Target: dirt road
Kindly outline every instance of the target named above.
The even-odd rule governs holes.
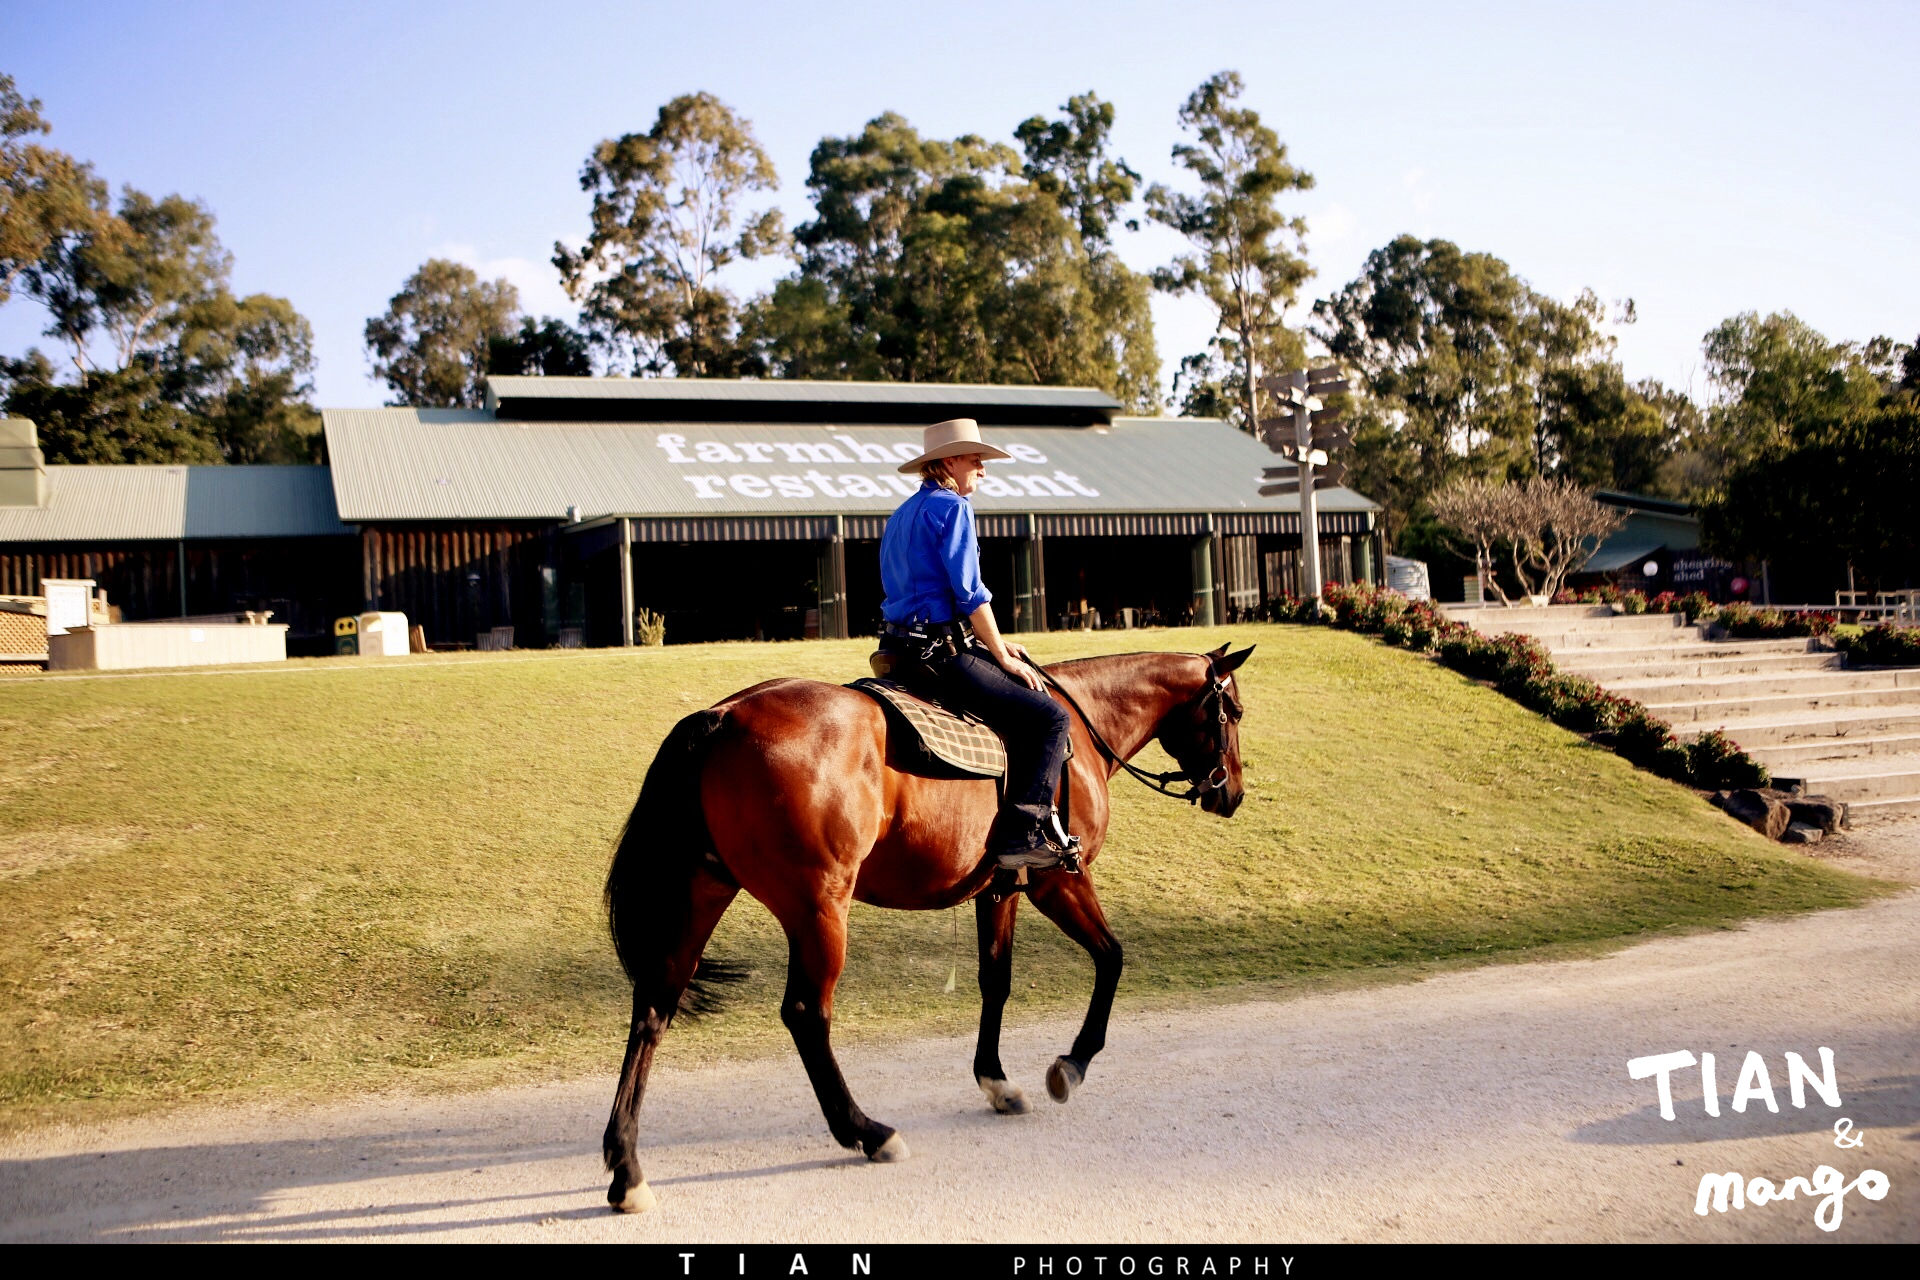
[[[367,1240],[893,1241],[1762,1240],[1916,1241],[1920,1230],[1920,894],[1912,891],[1861,910],[1758,923],[1739,931],[1657,940],[1598,960],[1493,966],[1402,985],[1116,1018],[1108,1049],[1069,1106],[1046,1101],[1041,1072],[1074,1030],[1063,1022],[1011,1031],[1003,1057],[1037,1108],[1023,1118],[993,1116],[967,1075],[971,1044],[947,1039],[846,1050],[842,1062],[858,1099],[909,1139],[912,1160],[873,1166],[832,1145],[794,1057],[703,1070],[675,1067],[670,1044],[643,1113],[644,1162],[660,1208],[633,1218],[608,1214],[596,1150],[612,1078],[453,1097],[377,1098],[314,1108],[207,1108],[92,1130],[31,1132],[0,1146],[0,1240]],[[1780,1183],[1823,1166],[1886,1174],[1884,1199],[1846,1194],[1837,1231],[1818,1230],[1809,1197],[1695,1216],[1700,1176],[1731,1171]],[[1683,1049],[1717,1056],[1721,1116],[1705,1115],[1698,1069],[1673,1073],[1674,1121],[1661,1119],[1654,1080],[1629,1080],[1628,1059]],[[1920,820],[1854,835],[1842,865],[1920,881]],[[1842,1106],[1831,1108],[1809,1087],[1800,1108],[1789,1097],[1787,1050],[1818,1068],[1821,1045],[1834,1050]],[[1747,1052],[1761,1054],[1780,1110],[1730,1108]],[[1836,1147],[1835,1122],[1847,1118],[1860,1147]]]

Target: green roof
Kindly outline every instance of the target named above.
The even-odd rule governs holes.
[[[376,409],[323,412],[340,518],[352,522],[415,520],[566,519],[572,507],[585,521],[605,516],[688,516],[885,514],[919,483],[898,473],[897,464],[919,452],[920,427],[751,422],[568,422],[499,420],[483,411]],[[1262,444],[1216,420],[1117,418],[1111,426],[982,426],[982,438],[1016,456],[990,464],[974,503],[979,511],[1036,514],[1294,512],[1297,500],[1258,496],[1262,469],[1279,461]],[[1322,511],[1373,511],[1375,503],[1338,487],[1318,496]]]
[[[44,507],[0,507],[0,542],[49,542],[229,539],[350,535],[336,513],[329,468],[320,466],[257,466],[55,465],[47,467],[48,502]]]

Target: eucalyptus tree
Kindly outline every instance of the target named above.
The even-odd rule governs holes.
[[[29,139],[52,132],[37,100],[22,96],[12,76],[0,74],[0,305],[6,304],[23,274],[99,228],[110,219],[107,188],[88,165],[67,154]]]
[[[11,78],[0,76],[0,303],[19,293],[46,309],[48,334],[66,345],[72,369],[65,379],[38,350],[5,362],[0,375],[7,411],[36,421],[47,456],[61,462],[289,462],[317,460],[319,419],[309,402],[313,362],[311,329],[288,300],[264,294],[236,297],[230,289],[232,258],[219,239],[213,214],[204,204],[176,194],[157,198],[128,187],[115,206],[88,164],[29,140],[50,130],[37,102],[22,97]]]
[[[1088,93],[1070,100],[1058,121],[1034,116],[1014,130],[1023,151],[970,134],[950,140],[924,137],[899,115],[885,112],[852,137],[823,139],[812,154],[808,182],[816,215],[793,231],[798,270],[754,306],[748,329],[770,368],[782,376],[1098,386],[1130,405],[1149,409],[1157,400],[1158,361],[1153,342],[1147,281],[1121,264],[1111,245],[1112,229],[1133,194],[1136,175],[1108,152],[1113,109]]]
[[[1079,251],[1072,263],[1080,287],[1064,309],[1089,339],[1059,379],[1101,386],[1132,407],[1145,412],[1159,406],[1159,359],[1152,328],[1150,279],[1126,266],[1113,247],[1115,224],[1138,232],[1139,220],[1125,215],[1137,198],[1141,175],[1110,150],[1115,108],[1090,91],[1068,99],[1059,118],[1030,117],[1013,131],[1024,152],[1023,175],[1035,193],[1051,199],[1078,231]]]
[[[1763,317],[1751,312],[1729,318],[1706,335],[1703,348],[1716,399],[1707,412],[1709,438],[1723,467],[1703,494],[1703,538],[1721,554],[1765,559],[1836,575],[1843,564],[1854,567],[1859,585],[1912,586],[1920,553],[1920,524],[1912,517],[1912,494],[1920,484],[1920,411],[1909,380],[1917,364],[1910,347],[1883,337],[1860,343],[1830,340],[1788,312]]]
[[[751,370],[748,353],[738,340],[739,303],[718,278],[729,265],[778,252],[787,241],[778,209],[747,210],[750,196],[777,188],[775,167],[752,134],[750,123],[710,93],[677,96],[661,108],[651,130],[601,141],[581,170],[581,187],[593,197],[590,235],[578,251],[556,242],[553,261],[571,298],[580,304],[593,342],[637,373],[727,377]]]
[[[512,337],[521,318],[518,289],[504,278],[484,283],[468,265],[436,257],[425,262],[390,300],[386,311],[365,324],[365,340],[374,374],[388,385],[394,395],[391,404],[418,407],[480,407],[484,402],[489,353],[493,342]]]
[[[1156,286],[1171,293],[1199,293],[1211,303],[1218,319],[1214,347],[1231,370],[1227,392],[1235,402],[1240,428],[1252,432],[1258,419],[1258,381],[1262,373],[1303,366],[1306,352],[1302,336],[1287,326],[1283,317],[1311,272],[1304,255],[1305,221],[1282,213],[1280,202],[1286,195],[1313,187],[1313,177],[1290,163],[1285,146],[1254,110],[1238,105],[1244,86],[1237,72],[1225,71],[1207,79],[1182,105],[1177,119],[1192,139],[1175,145],[1171,155],[1199,182],[1199,194],[1184,193],[1156,183],[1145,196],[1148,216],[1182,234],[1194,249],[1153,275]]]
[[[1866,344],[1831,341],[1789,311],[1762,316],[1751,311],[1728,318],[1703,337],[1703,356],[1715,399],[1707,415],[1712,436],[1727,467],[1737,467],[1791,443],[1797,435],[1838,421],[1849,413],[1873,407],[1893,380],[1902,347],[1882,338]]]
[[[1402,235],[1369,255],[1360,277],[1314,307],[1314,333],[1355,380],[1353,485],[1387,507],[1389,539],[1395,538],[1427,495],[1453,477],[1464,475],[1498,482],[1532,473],[1535,406],[1529,326],[1534,294],[1503,261],[1489,254],[1464,252],[1450,242]]]

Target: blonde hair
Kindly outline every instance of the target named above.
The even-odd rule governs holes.
[[[957,485],[948,472],[946,466],[946,458],[930,460],[921,464],[919,473],[923,481],[932,483],[950,491],[957,492]]]

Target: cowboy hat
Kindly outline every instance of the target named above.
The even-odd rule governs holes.
[[[978,455],[984,458],[1006,459],[1013,455],[982,442],[977,421],[969,418],[960,418],[941,422],[925,428],[923,434],[923,452],[918,456],[896,468],[901,473],[913,473],[928,462],[961,455]]]

